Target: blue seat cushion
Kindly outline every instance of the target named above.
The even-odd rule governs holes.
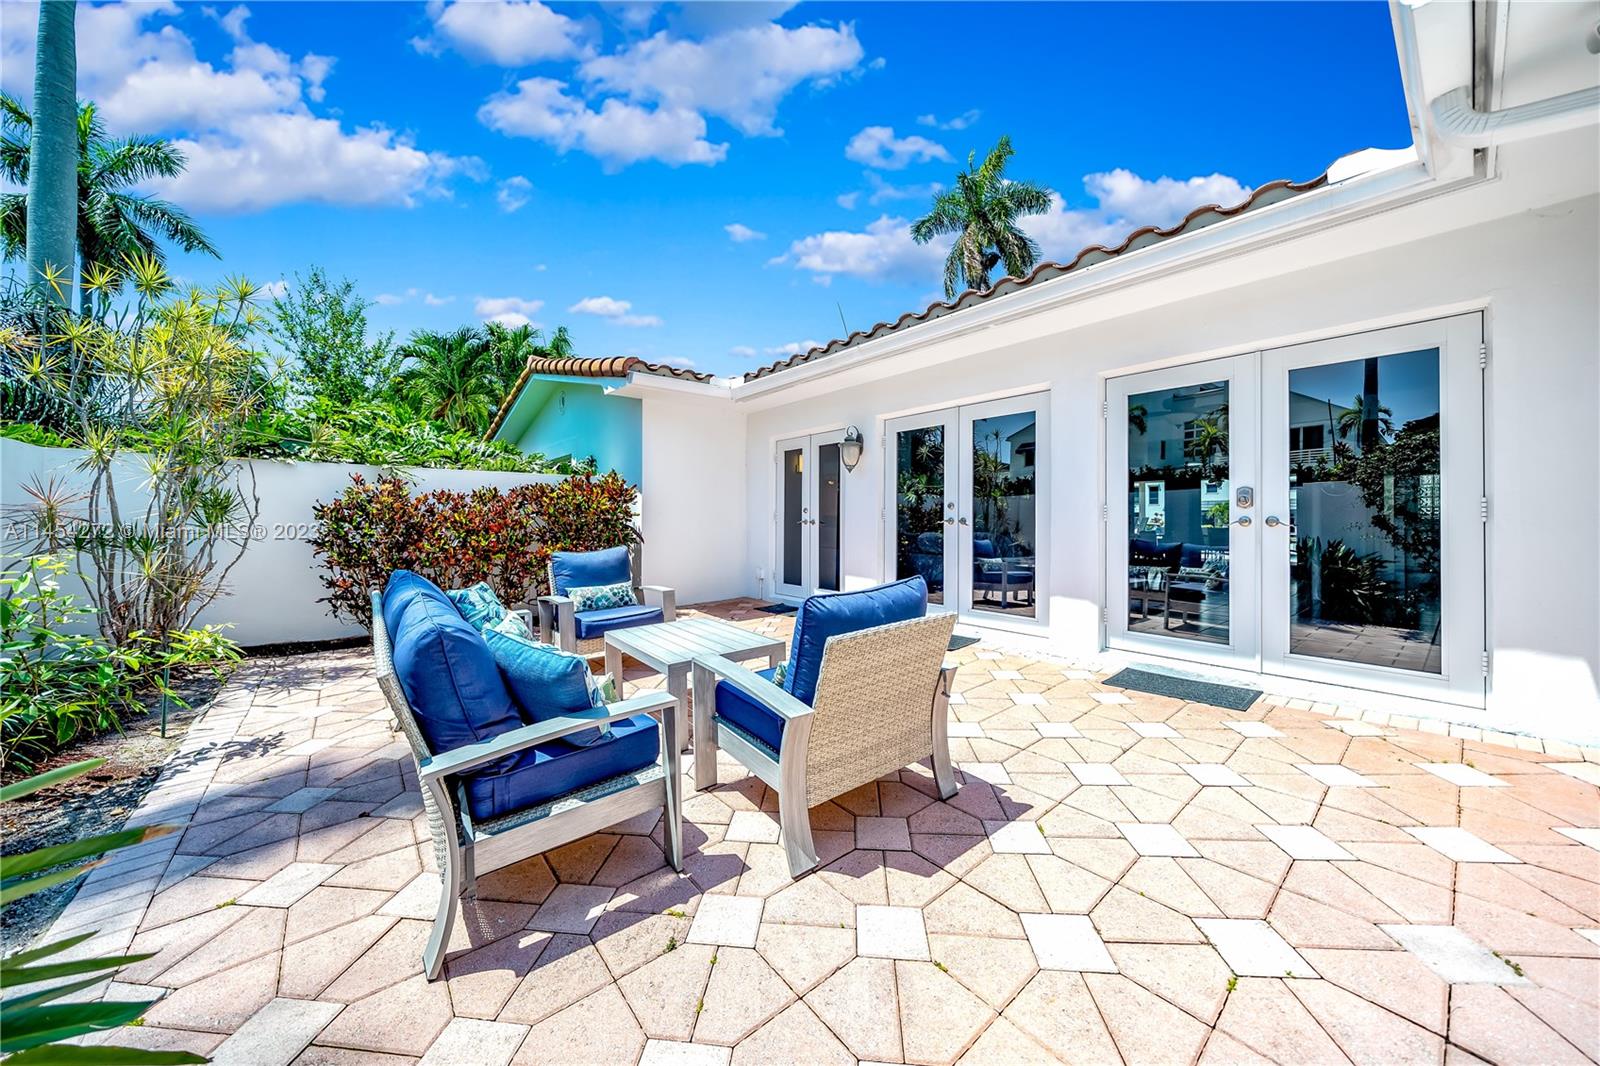
[[[915,575],[900,581],[854,592],[810,596],[802,603],[796,618],[784,687],[798,699],[810,706],[815,693],[827,638],[892,623],[923,617],[927,610],[928,586],[922,575]]]
[[[726,681],[718,681],[715,692],[715,704],[718,717],[726,718],[735,725],[761,740],[774,750],[780,749],[784,722],[783,718]],[[766,680],[773,683],[777,667],[756,672]]]
[[[631,605],[575,613],[574,618],[577,639],[584,640],[599,637],[609,631],[663,622],[662,608],[643,605]]]
[[[575,587],[611,585],[632,580],[629,552],[625,545],[591,552],[554,552],[551,557],[551,569],[553,580],[553,595],[566,595],[569,588]]]
[[[463,778],[468,808],[474,820],[481,822],[525,809],[623,773],[637,770],[655,762],[659,756],[660,746],[657,722],[645,714],[613,722],[609,741],[588,747],[572,745],[563,740],[554,740],[520,753],[507,765],[469,775]]]
[[[423,597],[434,599],[454,607],[447,594],[426,578],[407,570],[397,570],[392,573],[386,585],[382,599],[383,619],[392,641],[401,614],[416,598]]]
[[[394,670],[431,751],[441,753],[492,738],[525,724],[483,636],[460,616],[447,598],[428,595],[425,591],[411,593],[402,607],[391,613],[389,602],[384,605],[386,618],[394,612],[395,620],[391,635]],[[403,586],[396,597],[407,595]]]

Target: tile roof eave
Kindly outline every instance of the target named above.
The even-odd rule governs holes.
[[[711,375],[689,369],[654,363],[632,356],[614,356],[599,358],[530,358],[519,377],[497,411],[484,435],[485,440],[492,439],[512,410],[530,379],[536,376],[551,376],[605,379],[622,379],[638,373],[709,384],[714,380]]]
[[[1006,276],[984,291],[968,289],[950,301],[936,301],[919,312],[908,312],[891,322],[880,322],[865,330],[854,331],[847,336],[745,373],[742,380],[748,383],[857,346],[868,341],[931,321],[1041,281],[1047,281],[1085,267],[1138,250],[1324,186],[1329,180],[1326,172],[1305,182],[1277,180],[1255,188],[1242,202],[1230,207],[1209,204],[1196,208],[1171,227],[1146,226],[1133,230],[1116,246],[1092,245],[1079,251],[1069,262],[1042,262],[1024,277]]]

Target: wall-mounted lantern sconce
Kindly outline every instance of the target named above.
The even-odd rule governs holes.
[[[852,425],[848,428],[840,445],[840,457],[846,471],[853,471],[859,463],[864,451],[864,441],[859,429]]]

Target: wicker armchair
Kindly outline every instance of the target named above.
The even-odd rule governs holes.
[[[947,613],[886,624],[828,638],[812,702],[808,705],[765,676],[717,656],[695,661],[693,681],[695,787],[700,790],[716,783],[716,751],[722,748],[778,793],[781,834],[792,876],[796,877],[818,865],[807,811],[813,807],[929,756],[940,797],[950,799],[958,788],[950,760],[947,727],[948,702],[956,666],[943,664],[955,618]],[[743,700],[755,703],[781,720],[781,737],[777,746],[719,712],[719,701]]]
[[[474,899],[476,877],[544,852],[656,808],[663,808],[665,850],[674,869],[682,871],[682,835],[676,700],[664,691],[607,704],[604,718],[557,717],[509,731],[482,742],[438,753],[430,749],[396,671],[380,593],[373,591],[372,639],[379,686],[412,750],[443,889],[423,958],[425,975],[431,982],[440,974],[460,898]],[[661,729],[658,761],[639,769],[598,780],[536,804],[479,823],[472,819],[461,776],[604,722],[615,723],[639,715],[650,715]]]
[[[565,651],[593,658],[604,653],[604,633],[609,630],[674,621],[676,614],[676,590],[666,586],[648,586],[641,583],[638,551],[636,546],[615,548],[594,552],[554,552],[547,573],[551,594],[537,598],[540,639]],[[570,588],[585,584],[614,584],[631,580],[637,605],[631,609],[619,608],[606,611],[580,612],[567,593]]]

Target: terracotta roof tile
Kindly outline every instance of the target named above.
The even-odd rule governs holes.
[[[941,317],[1038,282],[1054,279],[1070,272],[1185,234],[1325,185],[1328,179],[1326,173],[1304,182],[1279,180],[1257,187],[1243,201],[1230,207],[1207,205],[1196,208],[1172,227],[1144,226],[1133,231],[1116,247],[1093,245],[1082,250],[1068,262],[1042,262],[1025,277],[1004,277],[985,292],[969,288],[950,302],[936,302],[919,312],[908,312],[892,322],[884,322],[744,374],[744,381],[753,381]]]
[[[491,439],[503,423],[530,378],[540,375],[599,378],[622,378],[634,373],[643,373],[709,384],[714,379],[711,375],[683,368],[653,363],[631,356],[613,356],[600,358],[531,358],[499,409],[485,433],[485,439]]]

